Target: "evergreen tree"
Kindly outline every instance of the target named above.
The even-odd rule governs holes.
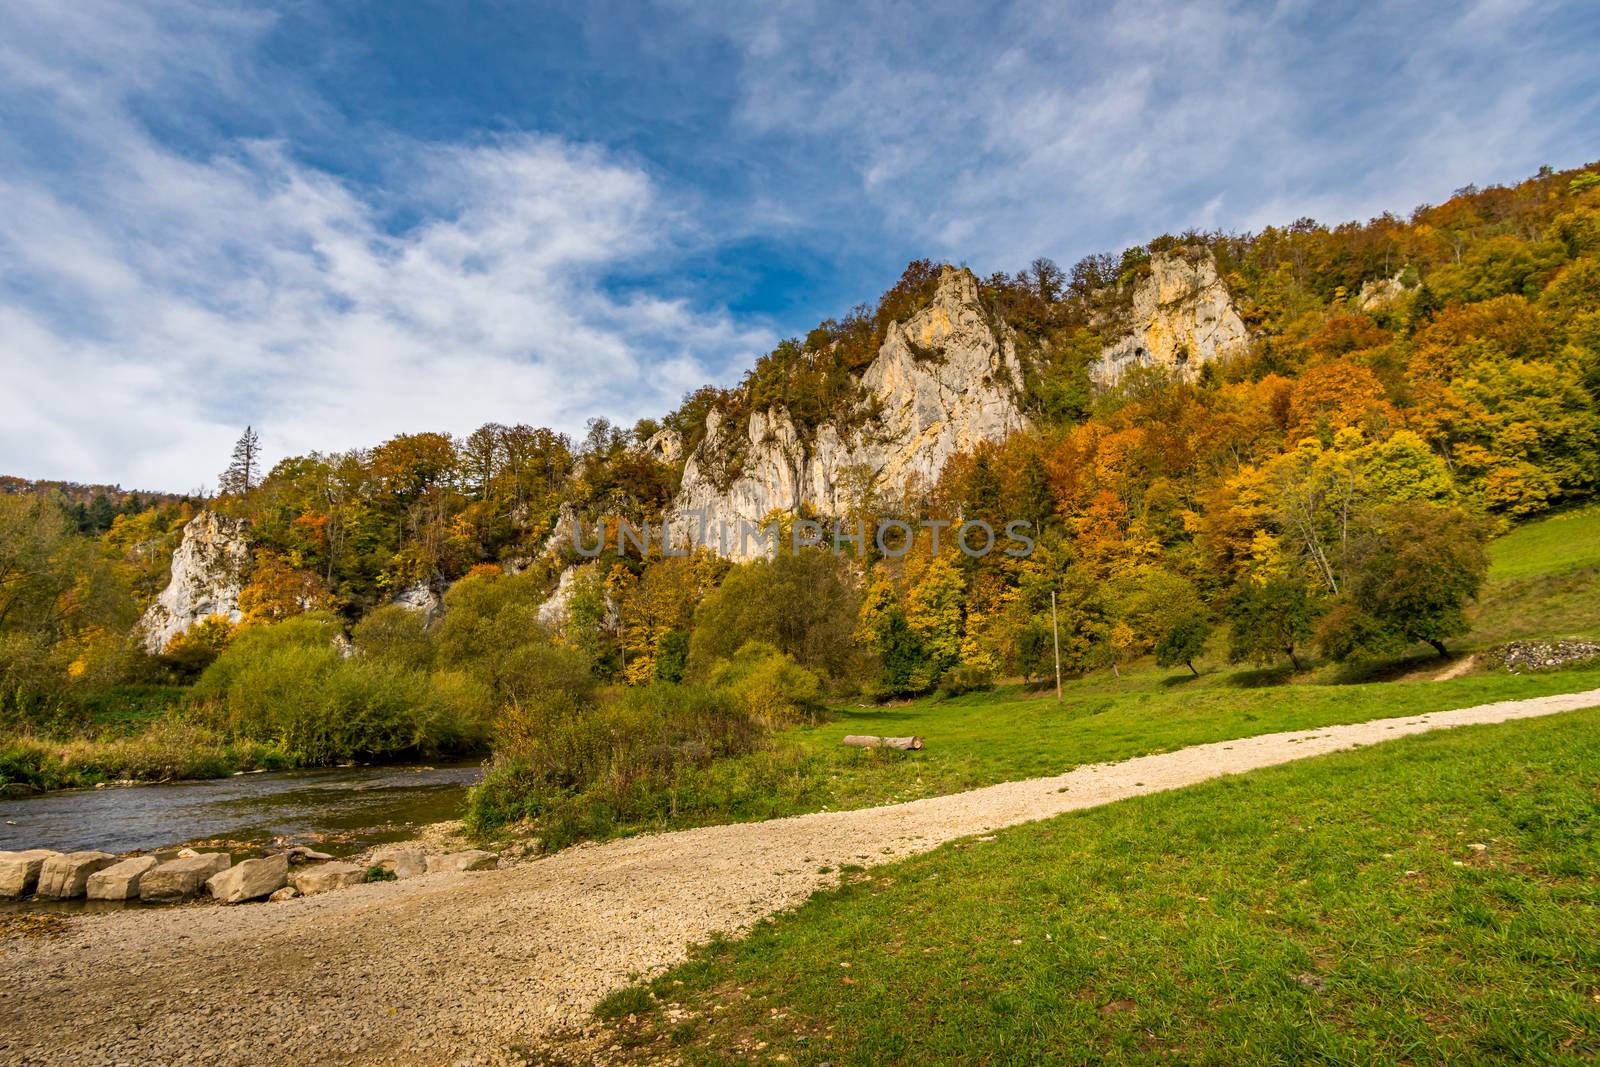
[[[235,445],[228,468],[219,476],[219,493],[225,495],[244,495],[256,484],[259,471],[259,436],[248,426]]]

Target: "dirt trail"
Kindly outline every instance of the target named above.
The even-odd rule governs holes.
[[[577,848],[495,873],[432,875],[269,905],[231,908],[199,906],[84,916],[58,939],[0,942],[0,1063],[515,1062],[507,1050],[550,1029],[582,1021],[589,1007],[608,990],[682,959],[687,946],[719,932],[735,933],[837,881],[818,868],[887,862],[965,836],[1213,778],[1431,730],[1553,714],[1600,705],[1600,690],[1235,740],[886,807],[691,830]]]

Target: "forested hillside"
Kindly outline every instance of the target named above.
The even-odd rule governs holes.
[[[983,686],[1004,675],[1039,678],[1050,660],[1050,594],[1056,592],[1064,668],[1076,674],[1148,657],[1183,670],[1215,656],[1263,664],[1383,656],[1423,641],[1444,652],[1462,633],[1487,567],[1485,541],[1521,521],[1594,498],[1600,476],[1600,168],[1539,174],[1513,187],[1464,188],[1438,206],[1332,227],[1304,219],[1255,234],[1181,233],[1061,269],[1047,259],[979,281],[983,315],[1022,368],[1015,401],[1028,428],[951,456],[931,483],[862,486],[843,513],[804,516],[829,521],[1030,521],[1038,546],[1027,558],[934,553],[926,525],[900,558],[811,552],[736,565],[713,556],[606,555],[586,563],[557,532],[564,511],[589,523],[662,519],[710,422],[740,426],[755,413],[783,411],[807,450],[820,426],[848,432],[878,415],[862,377],[892,332],[933,300],[941,266],[916,261],[875,306],[863,305],[760,358],[737,388],[701,388],[665,417],[622,429],[596,418],[581,442],[542,427],[487,425],[464,437],[418,431],[354,452],[290,457],[262,472],[251,433],[207,508],[247,524],[251,565],[232,617],[211,618],[152,657],[140,650],[134,622],[165,585],[170,557],[198,502],[72,493],[67,486],[8,484],[0,506],[0,706],[11,719],[54,715],[109,685],[189,682],[218,659],[201,688],[215,707],[227,704],[231,650],[264,656],[270,630],[308,612],[297,641],[355,638],[356,659],[396,657],[445,705],[484,722],[543,699],[479,660],[515,648],[588,679],[556,686],[568,703],[592,701],[594,684],[711,682],[790,708],[812,708],[822,692],[852,690],[880,696]],[[1163,256],[1212,263],[1249,342],[1215,358],[1176,347],[1169,362],[1135,363],[1109,381],[1102,356],[1126,332],[1134,296]],[[442,597],[448,627],[391,604],[404,594],[411,604]]]

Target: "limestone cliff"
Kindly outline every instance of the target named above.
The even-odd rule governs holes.
[[[1180,378],[1191,378],[1203,364],[1245,348],[1248,333],[1209,250],[1196,247],[1152,256],[1149,274],[1135,283],[1130,309],[1119,330],[1110,331],[1117,339],[1103,349],[1100,359],[1091,369],[1091,375],[1100,386],[1114,385],[1131,366],[1164,366]]]
[[[241,616],[237,601],[248,575],[252,560],[250,540],[245,522],[203,510],[184,527],[180,543],[173,557],[169,584],[144,614],[139,624],[145,649],[153,654],[160,653],[174,637],[208,616],[219,615],[237,623]]]
[[[738,543],[739,522],[759,523],[773,513],[809,509],[824,517],[844,515],[865,491],[890,500],[934,483],[950,455],[1005,437],[1027,425],[1018,403],[1023,379],[1010,329],[992,320],[981,304],[977,280],[969,270],[945,267],[931,303],[904,322],[891,324],[877,355],[861,377],[871,413],[847,427],[828,423],[810,430],[799,427],[782,406],[754,412],[736,424],[714,411],[707,421],[705,439],[688,456],[669,518],[675,544],[695,537],[703,520],[710,530],[728,528],[719,551],[734,558],[749,558],[755,548]],[[738,456],[737,470],[728,470],[728,456]]]

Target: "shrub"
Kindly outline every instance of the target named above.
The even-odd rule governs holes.
[[[447,700],[426,675],[360,657],[343,658],[331,641],[338,631],[331,617],[307,614],[274,625],[245,629],[196,683],[193,696],[205,722],[230,736],[276,745],[298,762],[324,764],[357,758],[384,759],[468,751],[482,746],[486,736],[486,722],[472,716],[472,702]]]
[[[503,747],[485,780],[470,793],[466,823],[470,833],[483,834],[520,819],[532,819],[540,826],[543,848],[554,850],[583,839],[611,836],[620,824],[637,824],[669,818],[676,813],[679,789],[696,773],[720,759],[755,751],[765,743],[766,730],[729,691],[658,683],[630,690],[599,706],[585,707],[552,699],[522,709],[530,724],[515,748]]]
[[[946,697],[960,696],[971,692],[992,689],[994,685],[994,676],[992,671],[980,666],[965,664],[959,664],[943,674],[940,680],[938,690],[940,694]]]
[[[477,573],[458,582],[445,596],[446,611],[432,633],[438,667],[467,673],[489,687],[498,705],[517,705],[534,701],[555,690],[581,702],[590,699],[595,685],[590,657],[579,650],[555,644],[537,616],[544,597],[543,585],[532,575],[508,577]]]
[[[193,680],[215,661],[232,639],[235,628],[225,617],[212,614],[171,639],[158,658],[179,680]]]
[[[718,589],[707,596],[696,611],[688,654],[688,677],[703,680],[719,660],[729,659],[749,641],[767,642],[818,674],[838,679],[848,674],[858,654],[853,633],[861,596],[841,559],[826,551],[810,550],[797,553],[779,553],[774,559],[759,559],[731,569]]]
[[[423,613],[397,604],[380,606],[360,621],[352,631],[352,640],[359,653],[390,664],[414,670],[430,670],[434,661],[434,650],[426,630],[426,619]]]
[[[726,689],[736,697],[748,714],[770,725],[814,720],[821,709],[821,683],[816,674],[797,664],[792,658],[766,642],[751,641],[743,645],[732,658],[721,661],[710,672],[710,683],[716,687]]]

